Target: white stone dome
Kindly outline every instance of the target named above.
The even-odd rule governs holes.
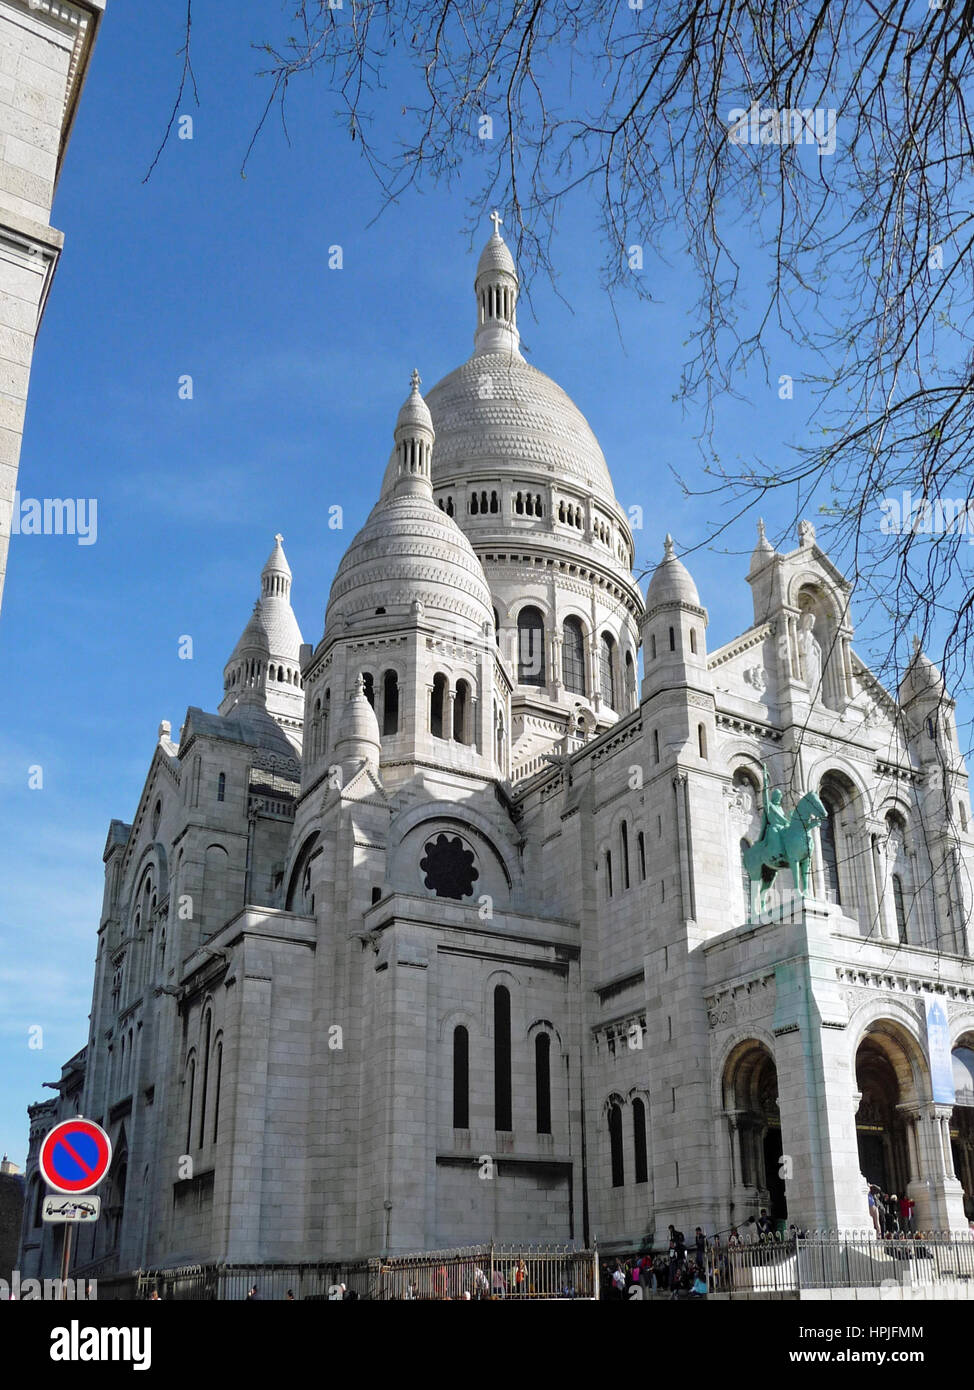
[[[424,611],[465,620],[481,633],[485,622],[493,626],[492,601],[483,568],[466,537],[455,523],[425,495],[397,494],[380,500],[346,551],[331,588],[326,615],[326,631],[333,631],[360,618],[373,617],[378,606],[389,609],[421,603]]]
[[[478,353],[444,378],[426,395],[436,433],[433,457],[433,486],[462,481],[467,474],[483,475],[484,470],[516,476],[520,480],[571,484],[612,504],[615,500],[610,474],[600,446],[585,417],[561,387],[515,352]]]
[[[654,572],[647,589],[646,604],[647,613],[661,606],[675,604],[697,608],[701,607],[699,596],[694,580],[683,563],[676,557],[672,537],[668,534],[665,541],[664,556]]]
[[[479,260],[476,274],[478,278],[483,274],[491,274],[498,272],[506,273],[517,279],[516,268],[513,258],[506,244],[496,230],[486,244]]]

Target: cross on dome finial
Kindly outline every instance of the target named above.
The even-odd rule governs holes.
[[[283,543],[283,535],[280,533],[276,533],[274,539],[279,545]]]
[[[418,394],[420,385],[422,380],[417,369],[414,367],[410,379],[413,393]]]
[[[493,235],[499,237],[499,226],[503,224],[502,219],[496,209],[489,215],[489,220],[493,221],[494,227]]]

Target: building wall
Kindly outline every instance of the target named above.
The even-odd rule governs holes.
[[[56,182],[80,91],[88,66],[103,0],[4,0],[0,4],[0,601],[4,582],[31,364],[37,330],[63,243],[63,235],[49,224]]]

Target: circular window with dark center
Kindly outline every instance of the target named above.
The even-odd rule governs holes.
[[[420,868],[425,874],[425,886],[434,891],[437,896],[456,899],[472,896],[474,883],[479,877],[479,872],[475,865],[475,857],[459,837],[440,834],[435,839],[426,843],[424,856],[420,863]]]

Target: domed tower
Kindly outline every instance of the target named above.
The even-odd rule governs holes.
[[[679,686],[711,687],[707,664],[705,631],[708,624],[707,610],[702,607],[695,582],[684,564],[677,558],[672,535],[666,534],[663,556],[648,585],[642,635],[644,676],[642,687],[643,699],[649,698],[661,690]]]
[[[491,598],[481,564],[459,526],[432,500],[431,467],[435,436],[430,412],[420,393],[418,373],[413,372],[411,393],[398,414],[394,435],[396,475],[342,558],[331,589],[322,640],[305,668],[307,733],[303,784],[309,788],[343,758],[335,716],[361,678],[363,696],[374,712],[380,739],[379,768],[387,788],[412,776],[419,766],[443,769],[479,779],[508,776],[506,741],[498,741],[497,728],[509,729],[509,692],[494,643]]]
[[[898,699],[921,763],[952,766],[959,755],[954,715],[955,701],[947,694],[944,679],[939,669],[922,651],[918,637],[914,636],[912,657],[898,689]]]
[[[495,228],[479,260],[474,283],[476,318],[473,355],[429,392],[427,401],[436,435],[431,464],[435,506],[459,524],[483,567],[491,594],[496,645],[514,682],[512,709],[512,777],[516,780],[538,769],[546,752],[573,746],[579,729],[605,729],[636,705],[636,659],[643,598],[632,576],[633,540],[627,517],[616,500],[604,456],[587,421],[561,388],[522,357],[516,323],[519,277],[494,215]],[[393,459],[387,472],[383,496],[391,495],[399,467]]]
[[[300,750],[303,725],[304,697],[300,666],[300,650],[303,639],[290,602],[292,575],[282,545],[282,536],[277,534],[274,546],[261,574],[260,594],[251,616],[224,669],[224,696],[218,708],[221,715],[242,714],[249,708],[262,709],[277,722],[294,745]]]

